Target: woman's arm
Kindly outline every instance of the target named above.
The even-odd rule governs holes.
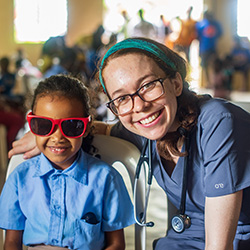
[[[94,130],[94,134],[97,134],[110,135],[111,129],[113,126],[113,124],[109,124],[104,122],[99,121],[95,121],[93,122]]]
[[[22,250],[22,239],[23,231],[17,230],[7,230],[4,244],[4,250]]]
[[[123,229],[120,229],[120,230],[108,232],[105,232],[106,246],[105,250],[124,250],[125,248],[125,244],[124,233]]]
[[[217,197],[207,197],[205,207],[205,223],[206,241],[206,245],[205,250],[233,250],[233,243],[239,218],[241,208],[242,200],[242,195],[243,191],[242,190],[235,193],[223,196]]]

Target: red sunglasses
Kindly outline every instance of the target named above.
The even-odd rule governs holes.
[[[92,121],[91,120],[91,116],[82,118],[75,118],[53,119],[51,118],[40,116],[35,115],[31,112],[27,114],[27,119],[31,132],[36,135],[41,136],[48,136],[52,134],[54,130],[55,125],[58,125],[62,133],[65,137],[73,138],[77,138],[82,136],[85,132],[87,127],[88,122]]]

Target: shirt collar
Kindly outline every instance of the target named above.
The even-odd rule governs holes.
[[[64,170],[58,170],[54,168],[46,156],[43,154],[40,155],[40,161],[37,166],[36,171],[33,177],[41,177],[47,175],[48,175],[48,179],[49,178],[55,175],[66,175],[81,183],[86,185],[87,183],[87,173],[88,175],[87,166],[87,155],[80,149],[77,156],[76,160],[73,162],[71,166]]]

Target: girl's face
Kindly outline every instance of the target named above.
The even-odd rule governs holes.
[[[77,153],[81,147],[82,143],[82,137],[76,138],[72,138],[64,137],[58,125],[55,125],[54,131],[51,135],[43,137],[41,136],[36,136],[36,141],[37,145],[40,150],[52,163],[55,168],[60,169],[65,169],[69,167],[74,161],[76,157]],[[33,112],[35,115],[48,117],[54,119],[58,119],[76,117],[84,117],[85,115],[83,108],[82,103],[76,99],[69,99],[62,96],[54,95],[56,96],[52,96],[38,97],[39,98],[36,102]],[[84,137],[88,134],[86,130]]]
[[[144,55],[130,53],[132,54],[123,55],[117,58],[111,59],[103,71],[103,77],[107,91],[112,99],[128,94],[132,94],[140,87],[146,83],[161,78],[165,79],[163,83],[165,92],[164,95],[152,102],[145,102],[137,96],[133,96],[134,105],[133,109],[127,114],[119,117],[120,120],[127,129],[137,134],[150,139],[155,140],[161,139],[167,132],[174,131],[178,128],[179,123],[176,119],[177,103],[176,97],[180,95],[182,91],[182,80],[179,74],[173,79],[167,79],[162,69],[158,67],[154,60]]]

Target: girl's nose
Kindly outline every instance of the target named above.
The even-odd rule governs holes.
[[[65,138],[60,129],[58,125],[57,124],[54,128],[54,130],[52,134],[51,135],[51,139],[54,141],[60,141]]]
[[[148,102],[146,102],[142,100],[139,96],[134,96],[133,100],[134,104],[134,111],[136,112],[140,112],[144,110],[145,108],[146,107],[147,107],[151,104]]]

